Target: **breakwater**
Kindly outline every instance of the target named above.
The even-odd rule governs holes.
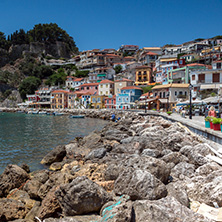
[[[57,146],[42,159],[41,163],[49,166],[50,170],[44,170],[28,173],[28,166],[23,166],[9,165],[5,170],[0,179],[0,198],[0,217],[8,221],[23,218],[28,221],[33,221],[35,217],[46,222],[53,221],[62,221],[55,218],[60,218],[64,221],[95,221],[99,222],[110,221],[170,221],[213,221],[196,212],[202,203],[213,206],[215,202],[222,208],[221,189],[219,177],[222,171],[222,167],[208,159],[206,155],[214,155],[208,145],[204,143],[199,136],[192,134],[180,125],[155,116],[142,116],[137,113],[129,112],[115,112],[121,118],[117,123],[110,122],[99,132],[94,132],[83,138],[79,138],[66,145]],[[87,111],[86,115],[91,117],[109,119],[111,112],[101,111]]]

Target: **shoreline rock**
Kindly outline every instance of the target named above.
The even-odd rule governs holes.
[[[122,111],[117,114],[121,119],[116,123],[110,122],[99,132],[94,132],[83,138],[79,138],[69,144],[58,146],[43,158],[42,163],[50,165],[51,170],[44,170],[28,173],[20,167],[13,165],[9,165],[0,177],[1,197],[0,201],[20,207],[17,213],[11,212],[10,220],[33,221],[35,216],[46,221],[63,221],[88,221],[95,217],[97,222],[110,221],[132,221],[137,222],[146,221],[150,222],[157,221],[173,221],[178,219],[189,221],[213,221],[188,209],[192,200],[211,205],[215,202],[222,207],[221,190],[222,185],[221,178],[222,166],[208,161],[205,156],[212,153],[205,145],[199,142],[202,138],[192,135],[178,124],[167,121],[161,117],[149,116],[141,116],[137,113]],[[113,111],[83,111],[87,117],[108,119]],[[0,217],[4,222],[9,218],[6,204],[2,204],[2,213]],[[20,205],[16,202],[23,196],[27,198]],[[13,201],[9,196],[13,192],[18,193]]]

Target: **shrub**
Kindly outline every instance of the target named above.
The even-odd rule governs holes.
[[[171,111],[167,111],[167,114],[170,115],[173,113]]]
[[[221,124],[222,120],[221,118],[218,118],[214,117],[212,121],[213,124]]]

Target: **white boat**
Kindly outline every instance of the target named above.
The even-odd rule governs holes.
[[[41,111],[37,114],[43,114],[41,115],[46,114],[48,113],[45,111]]]
[[[38,114],[39,111],[38,110],[36,111],[32,111],[32,114]]]
[[[58,116],[62,116],[63,114],[64,113],[54,112],[53,115]]]

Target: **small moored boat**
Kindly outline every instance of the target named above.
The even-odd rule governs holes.
[[[85,116],[83,115],[70,115],[70,118],[85,118]]]
[[[58,116],[62,116],[64,114],[62,113],[54,112],[53,115]]]

